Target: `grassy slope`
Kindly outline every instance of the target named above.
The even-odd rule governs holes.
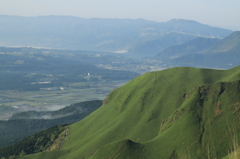
[[[186,100],[181,106],[163,125],[157,138],[152,141],[145,144],[150,151],[151,157],[149,158],[156,158],[160,156],[164,158],[170,158],[170,156],[175,155],[180,158],[184,158],[185,156],[189,156],[189,158],[219,158],[224,156],[232,149],[228,146],[233,145],[230,140],[233,138],[233,134],[237,131],[240,136],[239,129],[240,131],[239,118],[239,112],[235,111],[235,106],[239,107],[239,81],[228,83],[217,83],[213,85],[205,85],[197,88],[190,92],[189,99]],[[237,91],[233,90],[237,88]],[[224,92],[222,94],[223,88]]]
[[[174,68],[158,72],[153,72],[145,74],[131,81],[125,85],[113,91],[105,100],[106,104],[83,120],[75,124],[71,125],[68,138],[66,139],[63,150],[36,154],[25,158],[51,158],[54,156],[60,158],[119,158],[165,158],[187,156],[197,158],[208,157],[205,155],[213,155],[222,156],[226,154],[228,150],[219,150],[217,139],[227,136],[222,142],[226,144],[229,134],[228,128],[226,124],[226,118],[231,125],[239,120],[230,117],[233,111],[226,108],[232,101],[236,103],[238,97],[235,90],[234,100],[228,100],[232,98],[230,89],[226,89],[224,96],[215,97],[213,102],[211,97],[216,96],[214,91],[207,94],[209,101],[200,100],[204,93],[200,93],[201,88],[200,85],[204,85],[202,89],[219,91],[220,84],[206,86],[203,84],[209,84],[224,81],[222,82],[234,81],[240,79],[240,67],[225,71],[189,68]],[[217,98],[223,103],[224,110],[216,121],[216,123],[211,105],[216,105]],[[216,154],[208,154],[208,149],[216,149]],[[188,92],[189,96],[187,100],[183,99],[183,95]],[[235,88],[235,82],[228,84]],[[220,135],[216,130],[221,131]]]
[[[240,149],[239,149],[237,150],[236,150],[225,157],[222,159],[239,159],[240,157]]]

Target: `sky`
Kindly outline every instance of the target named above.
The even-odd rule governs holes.
[[[139,18],[161,22],[165,22],[174,19],[183,19],[194,20],[204,24],[234,30],[240,30],[240,0],[0,0],[0,15],[36,16],[57,15],[68,15],[86,18],[124,18],[137,19]]]

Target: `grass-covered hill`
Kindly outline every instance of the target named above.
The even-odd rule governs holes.
[[[111,92],[105,100],[103,105],[97,110],[84,119],[70,126],[69,135],[64,142],[63,150],[39,153],[24,157],[26,159],[50,159],[54,158],[63,159],[69,158],[70,159],[88,158],[95,159],[146,159],[193,158],[191,159],[220,158],[226,157],[230,153],[239,148],[238,145],[240,141],[240,66],[229,70],[218,70],[178,67],[156,72],[147,73],[134,79],[123,86]]]

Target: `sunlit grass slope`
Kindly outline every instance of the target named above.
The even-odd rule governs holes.
[[[231,150],[231,138],[234,133],[240,136],[239,130],[240,122],[240,81],[240,66],[229,70],[215,70],[191,68],[173,68],[162,71],[147,73],[129,82],[123,86],[111,92],[105,100],[104,105],[81,121],[70,126],[69,135],[64,143],[63,150],[41,153],[33,155],[25,158],[47,159],[53,158],[72,159],[87,158],[98,159],[115,158],[144,159],[149,158],[153,159],[166,158],[220,158],[226,156]]]
[[[240,149],[239,149],[237,150],[236,150],[225,157],[222,159],[239,159],[240,157]]]

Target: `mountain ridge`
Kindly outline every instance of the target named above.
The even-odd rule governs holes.
[[[207,26],[200,23],[194,23],[194,26],[187,21],[183,23],[154,22],[142,19],[108,19],[94,18],[90,19],[67,16],[52,16],[30,17],[8,16],[0,16],[0,31],[1,35],[0,41],[0,45],[5,46],[23,46],[42,47],[56,49],[88,50],[89,51],[118,52],[124,50],[133,50],[140,45],[142,45],[146,42],[162,38],[162,36],[170,32],[182,32],[193,34],[197,37],[200,33],[203,36],[215,36],[224,37],[233,32],[230,30]],[[150,55],[156,53],[149,50]],[[148,54],[143,56],[149,56]]]

